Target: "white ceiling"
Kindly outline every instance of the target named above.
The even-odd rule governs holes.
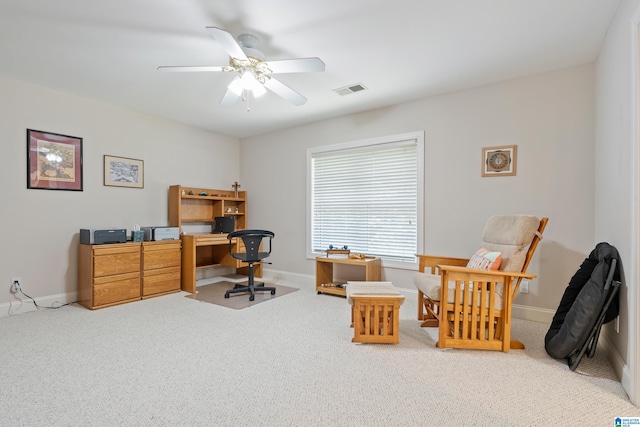
[[[620,0],[194,0],[0,0],[0,75],[241,138],[305,123],[555,69],[594,61]],[[221,27],[235,36],[246,32],[257,35],[267,60],[318,56],[327,64],[325,73],[279,74],[278,79],[309,98],[306,104],[297,108],[272,93],[251,102],[249,113],[242,101],[231,107],[218,106],[232,77],[231,73],[163,73],[156,70],[159,65],[227,65],[229,55],[204,31],[206,26]],[[332,89],[361,82],[369,90],[345,96],[336,95]]]

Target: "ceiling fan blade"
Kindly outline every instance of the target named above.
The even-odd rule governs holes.
[[[240,95],[239,95],[230,89],[227,89],[227,90],[220,102],[220,105],[226,106],[230,106],[235,104],[240,97]]]
[[[307,98],[287,86],[281,82],[272,77],[265,81],[264,86],[268,89],[280,96],[294,105],[299,106],[305,104],[307,100]]]
[[[221,66],[160,66],[156,69],[159,71],[170,72],[214,72],[225,71],[225,67]]]
[[[325,71],[325,65],[323,61],[316,57],[312,57],[308,58],[302,58],[270,61],[264,62],[273,73],[286,73],[309,72],[320,72]]]
[[[246,55],[240,46],[231,34],[219,28],[215,27],[206,27],[206,29],[209,33],[227,52],[231,57],[244,60],[248,59]]]

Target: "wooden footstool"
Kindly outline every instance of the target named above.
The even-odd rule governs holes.
[[[390,282],[348,282],[346,287],[347,299],[352,308],[352,326],[354,330],[354,337],[351,342],[382,343],[388,343],[397,344],[399,340],[399,310],[405,298]]]

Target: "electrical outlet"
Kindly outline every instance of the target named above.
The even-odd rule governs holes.
[[[529,293],[529,281],[525,280],[523,280],[520,285],[519,289],[519,293],[525,294]]]
[[[19,292],[21,288],[21,278],[19,277],[13,277],[12,279],[11,277],[10,291],[13,293]]]

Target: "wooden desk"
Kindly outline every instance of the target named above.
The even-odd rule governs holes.
[[[323,293],[343,296],[347,296],[344,288],[333,286],[321,286],[324,284],[335,284],[333,276],[333,264],[351,265],[364,267],[365,281],[381,281],[381,258],[352,259],[347,257],[316,257],[316,258],[316,290],[318,294]]]
[[[200,234],[182,234],[182,244],[181,289],[187,292],[196,293],[196,276],[197,270],[207,268],[226,266],[227,267],[236,268],[239,274],[248,274],[248,268],[246,264],[232,257],[229,252],[229,242],[227,234],[223,234],[202,233]],[[254,263],[254,273],[255,277],[262,277],[262,263]],[[243,248],[242,243],[240,239],[236,239],[233,243],[232,250],[242,252]]]
[[[236,230],[246,229],[247,191],[237,191],[238,186],[234,186],[234,191],[173,185],[169,187],[168,211],[169,225],[175,227],[182,227],[189,224],[198,224],[212,227],[216,217],[234,217]],[[229,241],[226,234],[200,233],[182,234],[182,245],[181,290],[196,293],[196,272],[200,269],[222,266],[234,268],[240,274],[248,275],[248,265],[231,257],[229,251]],[[244,248],[240,239],[236,239],[232,245],[233,252],[243,252]],[[261,263],[254,263],[254,277],[262,277],[262,267]]]

